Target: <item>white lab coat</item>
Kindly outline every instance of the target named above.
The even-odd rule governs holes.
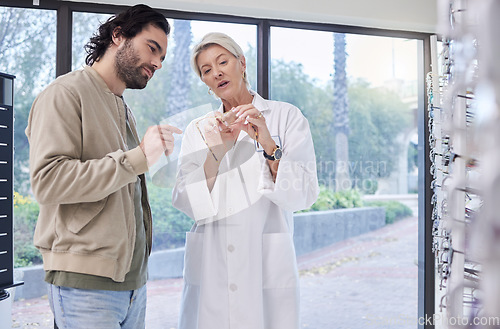
[[[297,108],[287,103],[265,100],[253,91],[253,105],[263,113],[272,137],[279,136],[283,153],[275,183],[261,151],[256,151],[254,142],[245,132],[241,132],[234,147],[222,159],[212,193],[208,190],[203,167],[208,150],[193,122],[187,126],[181,147],[177,179],[173,194],[173,205],[194,219],[196,223],[186,237],[184,272],[184,284],[179,324],[179,329],[299,329],[299,281],[293,239],[293,212],[312,206],[319,193],[314,149],[308,121]]]

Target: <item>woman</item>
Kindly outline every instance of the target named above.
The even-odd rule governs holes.
[[[193,69],[208,87],[222,102],[219,111],[188,124],[181,147],[177,180],[173,193],[173,205],[195,220],[192,230],[187,234],[184,275],[184,285],[179,329],[299,329],[299,281],[293,241],[293,221],[292,212],[310,207],[316,201],[318,190],[314,149],[308,122],[297,108],[287,103],[265,100],[250,89],[246,76],[246,61],[241,49],[230,37],[221,33],[208,33],[194,49],[191,62]]]

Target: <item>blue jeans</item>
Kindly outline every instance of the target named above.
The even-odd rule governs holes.
[[[145,321],[147,292],[146,285],[136,290],[120,291],[90,290],[62,287],[48,284],[48,295],[50,304],[58,329],[86,329],[90,328],[97,329],[145,329]]]

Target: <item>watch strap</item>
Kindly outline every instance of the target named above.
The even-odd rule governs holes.
[[[274,161],[276,160],[275,156],[274,156],[277,149],[279,149],[279,147],[277,144],[276,147],[274,149],[272,154],[270,155],[269,155],[264,151],[266,150],[263,150],[263,154],[264,158],[268,159],[269,160]]]

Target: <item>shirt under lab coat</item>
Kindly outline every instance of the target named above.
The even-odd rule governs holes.
[[[234,146],[221,161],[217,178],[212,191],[208,190],[203,166],[206,159],[208,150],[193,121],[186,128],[179,157],[177,181],[173,191],[173,205],[195,220],[195,224],[186,237],[184,272],[184,284],[179,324],[180,329],[299,329],[299,280],[293,238],[293,212],[310,207],[315,201],[319,193],[314,149],[308,121],[296,107],[287,103],[265,100],[253,91],[253,105],[263,113],[271,135],[281,146],[283,153],[275,183],[262,152],[257,150],[254,142],[245,132],[241,132]]]

